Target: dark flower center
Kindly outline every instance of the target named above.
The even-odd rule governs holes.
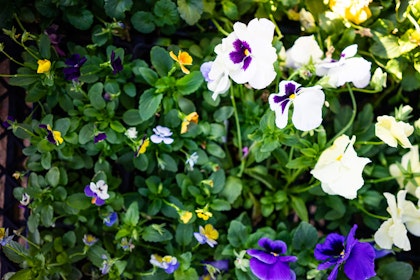
[[[234,51],[232,51],[229,55],[232,62],[236,64],[244,62],[243,63],[242,70],[247,70],[252,60],[251,53],[252,53],[251,49],[249,45],[246,41],[242,41],[238,39],[233,42]]]

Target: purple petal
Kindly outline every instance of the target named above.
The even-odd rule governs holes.
[[[116,212],[112,212],[109,216],[104,219],[104,224],[109,227],[113,225],[114,225],[118,218],[118,216]]]
[[[95,204],[98,206],[102,206],[105,202],[106,201],[102,199],[97,196],[96,197]]]
[[[252,57],[251,56],[248,56],[244,59],[244,63],[242,68],[244,71],[247,70],[247,69],[249,66],[252,60]]]
[[[169,274],[173,273],[180,265],[179,262],[176,262],[176,263],[172,265],[172,264],[169,265],[167,269],[165,269],[165,272]]]
[[[332,258],[340,256],[340,254],[344,249],[344,245],[345,237],[339,234],[334,233],[330,233],[326,238],[323,244],[317,244],[314,251],[314,255],[317,260],[319,260],[323,261],[328,260]]]
[[[288,97],[292,94],[296,93],[296,85],[293,83],[287,83],[285,86],[285,92]]]
[[[357,239],[355,239],[355,233],[357,229],[357,225],[355,224],[350,231],[347,237],[346,243],[346,247],[345,252],[346,252],[345,259],[346,259],[350,256],[353,246],[357,243],[358,243]]]
[[[251,258],[250,262],[250,266],[252,273],[260,279],[263,280],[292,280],[296,279],[295,273],[289,268],[288,264],[283,263],[279,261],[273,264],[268,264],[264,263],[255,258]]]
[[[84,189],[84,192],[86,196],[90,197],[94,197],[96,194],[90,189],[90,185],[86,185]]]
[[[194,236],[199,243],[201,244],[205,244],[206,242],[206,237],[202,235],[202,234],[198,232],[194,232]]]
[[[217,260],[215,261],[203,261],[204,264],[208,264],[220,270],[221,271],[228,271],[229,267],[229,260]]]
[[[247,252],[249,255],[258,260],[266,264],[273,264],[277,261],[277,257],[276,256],[272,254],[261,250],[255,249],[248,249]]]
[[[271,252],[278,254],[282,254],[286,252],[287,250],[287,246],[283,241],[279,240],[274,240],[274,241],[268,238],[262,238],[258,241],[258,245],[265,249],[266,251]]]
[[[374,265],[375,257],[375,251],[372,245],[368,243],[362,243],[357,241],[353,246],[351,251],[344,265],[344,271],[347,276],[352,280],[361,280],[368,279],[376,275],[375,270],[375,263]]]
[[[107,137],[105,133],[97,133],[99,134],[95,135],[94,139],[94,143],[97,143],[106,139]]]
[[[337,264],[334,268],[331,273],[328,277],[328,280],[333,280],[337,279],[338,271],[339,267],[341,266]]]

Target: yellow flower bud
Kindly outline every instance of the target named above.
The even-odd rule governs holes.
[[[38,60],[37,62],[38,64],[37,73],[45,73],[49,71],[51,67],[51,63],[48,59],[44,59],[42,60]]]

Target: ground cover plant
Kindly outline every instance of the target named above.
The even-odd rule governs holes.
[[[420,1],[396,0],[370,1],[231,0],[176,0],[141,1],[121,0],[19,1],[5,5],[1,15],[3,32],[10,39],[0,44],[1,54],[19,66],[17,73],[0,74],[12,85],[26,89],[25,101],[33,107],[28,116],[10,116],[1,124],[29,144],[22,150],[27,158],[24,169],[15,171],[16,180],[28,182],[14,190],[14,196],[27,215],[27,226],[20,229],[0,228],[1,253],[19,265],[20,270],[6,274],[5,279],[397,279],[415,279],[419,277],[420,197],[420,164],[418,146],[420,135]],[[9,48],[21,48],[20,57],[9,56]]]

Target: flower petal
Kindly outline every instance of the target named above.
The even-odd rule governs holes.
[[[289,268],[288,264],[283,263],[279,261],[274,264],[267,264],[262,262],[255,258],[251,258],[250,262],[250,266],[251,270],[255,276],[262,280],[295,280],[296,276],[294,272]]]
[[[344,272],[350,279],[355,280],[360,280],[369,279],[376,275],[375,270],[375,263],[374,265],[375,257],[375,252],[373,248],[369,243],[365,243],[357,242],[352,248],[351,252],[344,265]]]
[[[256,249],[248,249],[247,252],[249,255],[253,257],[266,264],[273,264],[277,261],[276,256],[268,252]]]
[[[322,108],[325,100],[325,96],[323,92],[320,87],[313,87],[309,88],[302,88],[299,93],[293,101],[294,111],[293,110],[292,122],[296,128],[302,131],[308,131],[317,128],[321,124],[322,120]]]

